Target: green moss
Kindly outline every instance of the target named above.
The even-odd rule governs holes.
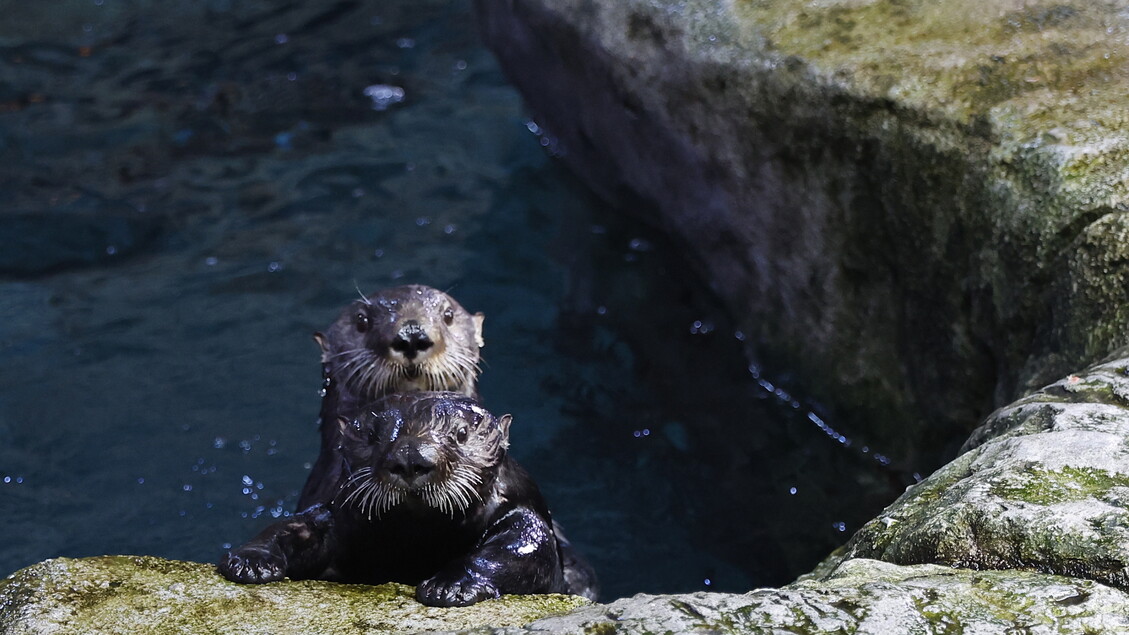
[[[1025,7],[1001,13],[997,4],[960,0],[939,3],[922,0],[879,0],[865,3],[798,3],[745,1],[739,5],[747,27],[763,34],[780,54],[801,56],[827,73],[847,69],[859,85],[878,94],[892,94],[912,102],[939,105],[968,122],[998,103],[1049,90],[1084,96],[1088,88],[1123,81],[1124,52],[1104,41],[1104,25],[1118,23],[1117,6],[1094,3]]]
[[[60,622],[79,632],[278,632],[346,632],[361,625],[369,632],[394,632],[436,630],[461,630],[484,626],[516,626],[591,604],[583,598],[560,595],[510,596],[465,607],[445,609],[423,606],[415,600],[413,587],[399,584],[350,585],[319,581],[286,581],[260,585],[239,585],[220,578],[213,565],[168,561],[156,558],[119,556],[96,558],[52,560],[21,570],[0,586],[0,631],[7,633],[31,633],[51,630]]]
[[[599,622],[599,623],[587,625],[584,629],[584,633],[587,635],[614,635],[617,631],[616,626],[610,622]]]
[[[1075,468],[1067,466],[1055,471],[1033,466],[1029,466],[1020,473],[998,482],[992,484],[991,495],[1007,500],[1020,501],[1041,505],[1069,502],[1102,497],[1115,487],[1129,487],[1129,475],[1116,474],[1093,468]]]

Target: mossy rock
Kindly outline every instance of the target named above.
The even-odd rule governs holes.
[[[991,410],[1129,343],[1129,177],[1128,56],[1116,42],[1129,31],[1129,17],[1120,3],[1077,0],[1019,3],[1008,0],[837,0],[799,3],[786,0],[521,0],[504,3],[476,0],[484,35],[541,124],[557,140],[562,156],[593,188],[630,209],[642,209],[681,240],[769,367],[798,372],[813,398],[840,408],[843,425],[884,446],[885,452],[926,470],[938,465]]]
[[[106,556],[76,559],[58,558],[27,567],[0,581],[0,632],[13,635],[27,633],[263,633],[394,633],[463,630],[486,625],[520,625],[589,604],[584,598],[561,595],[509,596],[460,608],[435,608],[418,604],[412,587],[393,583],[377,586],[340,584],[320,581],[286,581],[262,585],[239,585],[221,578],[213,565],[176,561],[144,556]]]
[[[538,621],[521,628],[496,629],[495,633],[547,632],[584,634],[639,633],[719,633],[835,635],[852,634],[893,635],[935,633],[1051,633],[1055,635],[1109,633],[1129,630],[1129,597],[1124,592],[1090,581],[1024,571],[996,571],[984,572],[933,565],[902,566],[858,558],[842,564],[835,572],[821,579],[810,579],[778,589],[758,589],[745,594],[700,593],[671,596],[641,595],[607,604],[578,609],[570,614]]]
[[[899,564],[938,563],[980,569],[1022,568],[1086,578],[1122,588],[1129,588],[1129,446],[1128,357],[1119,357],[1063,379],[994,413],[966,444],[967,452],[913,487],[854,536],[841,558],[875,558]]]

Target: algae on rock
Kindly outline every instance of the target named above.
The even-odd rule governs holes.
[[[1116,2],[1018,3],[1005,0],[885,0],[794,3],[781,0],[518,0],[502,3],[476,0],[482,31],[541,125],[559,140],[565,162],[608,199],[626,201],[624,191],[653,202],[660,222],[684,243],[767,361],[799,372],[816,398],[840,407],[852,426],[886,442],[887,453],[910,460],[924,445],[925,465],[936,465],[984,414],[1129,342],[1129,261],[1124,255],[1129,121],[1122,96],[1129,91],[1129,59],[1120,43],[1129,33],[1129,14]]]
[[[509,596],[454,610],[423,606],[415,600],[414,588],[402,584],[350,585],[318,581],[281,582],[262,585],[240,585],[221,578],[212,565],[167,560],[144,556],[109,556],[77,559],[58,558],[27,567],[0,581],[0,632],[11,635],[39,633],[140,633],[151,632],[269,634],[292,633],[393,633],[465,629],[486,625],[519,625],[589,604],[585,598],[561,595]]]
[[[977,569],[1023,568],[1089,579],[1129,589],[1129,442],[1129,402],[1124,396],[1129,388],[1129,357],[1119,357],[1067,377],[994,413],[965,445],[968,451],[912,488],[853,536],[842,558],[875,558],[899,564],[938,563]]]
[[[695,632],[769,634],[785,633],[826,634],[861,633],[884,635],[919,633],[994,633],[1015,632],[1057,634],[1113,632],[1129,629],[1129,594],[1094,582],[1023,571],[976,571],[933,565],[900,566],[866,559],[847,560],[826,579],[806,580],[778,589],[758,589],[745,594],[698,593],[672,596],[640,595],[610,603],[578,609],[569,614],[540,620],[521,628],[496,629],[491,632],[513,634],[531,632],[572,633],[674,633]]]

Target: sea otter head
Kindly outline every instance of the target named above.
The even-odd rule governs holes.
[[[397,506],[435,509],[453,517],[484,498],[493,484],[492,469],[502,461],[506,453],[511,415],[495,417],[470,398],[455,392],[416,392],[391,395],[373,404],[355,419],[342,418],[338,421],[342,434],[341,451],[352,471],[337,497],[339,504],[353,507],[371,519]]]
[[[421,285],[406,285],[382,290],[350,304],[324,334],[316,333],[315,338],[322,350],[323,365],[330,378],[342,382],[365,402],[392,393],[425,390],[449,390],[473,396],[478,372],[479,350],[484,344],[482,336],[483,314],[470,314],[450,296],[436,289]]]

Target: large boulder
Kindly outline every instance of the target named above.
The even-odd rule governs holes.
[[[656,219],[680,239],[771,363],[798,371],[816,398],[841,406],[855,425],[874,424],[892,454],[939,460],[989,411],[1129,342],[1129,223],[1125,158],[1129,148],[1125,102],[1129,81],[1124,40],[1129,16],[1117,2],[980,0],[831,0],[824,2],[697,0],[476,0],[481,30],[565,162],[606,197],[629,206],[640,197],[651,203]]]
[[[1121,356],[1065,378],[994,413],[966,444],[968,451],[911,489],[853,536],[845,551],[845,558],[875,558],[898,564],[938,563],[978,569],[1024,568],[1090,579],[1129,589],[1129,357]]]

